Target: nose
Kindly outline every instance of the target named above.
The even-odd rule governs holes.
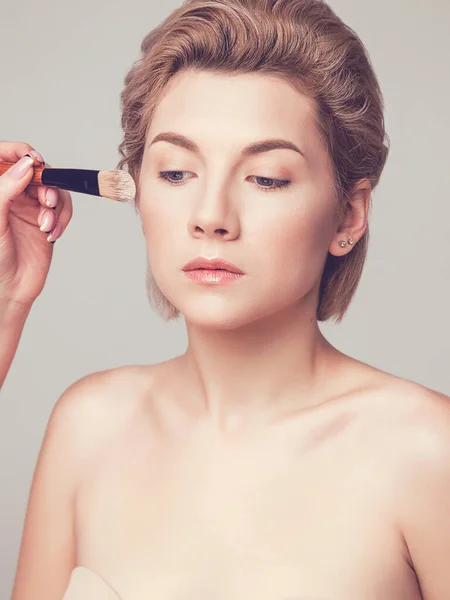
[[[219,237],[229,240],[238,237],[240,230],[239,220],[235,208],[230,205],[226,198],[220,196],[216,193],[214,197],[203,198],[192,212],[188,225],[189,232],[193,237],[200,238],[205,237],[213,239]]]

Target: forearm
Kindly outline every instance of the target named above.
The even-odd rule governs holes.
[[[6,304],[0,303],[0,390],[2,387],[16,352],[25,323],[31,308],[16,304],[10,302]]]

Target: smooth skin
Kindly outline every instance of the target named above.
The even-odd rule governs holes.
[[[349,200],[344,221],[337,222],[329,159],[314,126],[314,105],[286,82],[259,73],[234,76],[188,71],[173,78],[155,112],[148,134],[139,180],[140,210],[152,272],[162,292],[184,314],[189,342],[185,354],[155,365],[123,367],[88,375],[71,386],[56,403],[47,427],[32,486],[12,600],[61,600],[75,565],[83,565],[101,576],[125,600],[190,600],[297,600],[311,598],[334,600],[443,600],[450,597],[450,397],[373,368],[338,351],[321,335],[315,316],[320,275],[328,252],[338,256],[352,251],[352,246],[339,247],[340,239],[359,241],[367,226],[371,190],[368,181],[361,181]],[[225,286],[200,285],[187,278],[181,267],[197,255],[223,258],[237,264],[245,273],[241,279]],[[248,144],[268,138],[284,138],[302,150],[278,149],[243,157],[240,151]],[[151,142],[161,132],[177,133],[196,143],[199,152],[165,141]],[[273,180],[290,181],[289,185],[272,192]]]

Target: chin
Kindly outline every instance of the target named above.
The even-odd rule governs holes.
[[[207,307],[205,302],[200,306],[185,306],[179,307],[180,312],[187,323],[200,327],[221,330],[229,330],[234,329],[246,324],[250,320],[250,315],[238,315],[236,311],[231,306],[219,308],[216,306]]]
[[[232,330],[248,326],[267,315],[267,305],[263,314],[255,305],[247,305],[243,306],[235,301],[221,298],[215,301],[204,299],[204,301],[190,302],[184,302],[176,306],[186,322],[196,326],[219,330]]]

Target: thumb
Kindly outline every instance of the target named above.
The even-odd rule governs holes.
[[[34,159],[30,156],[26,155],[17,162],[2,175],[0,177],[0,238],[4,235],[8,228],[8,215],[15,198],[24,191],[32,179],[34,171],[31,167],[34,163]]]

